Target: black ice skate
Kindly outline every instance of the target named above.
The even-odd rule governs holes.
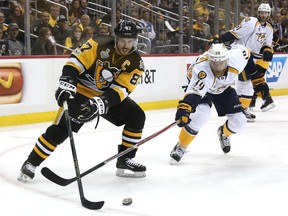
[[[223,132],[223,126],[220,126],[218,129],[217,133],[218,135],[221,146],[222,149],[224,153],[226,153],[230,152],[231,145],[230,140],[230,136],[226,136]]]
[[[170,159],[170,164],[172,165],[176,162],[180,162],[180,161],[185,153],[186,153],[186,149],[182,147],[177,143],[173,149],[172,150],[170,154],[171,160]]]
[[[138,178],[142,178],[146,176],[145,170],[146,172],[146,167],[134,161],[133,159],[129,158],[118,158],[116,166],[118,168],[116,172],[116,175],[120,177],[127,177]]]
[[[37,168],[30,163],[26,161],[25,161],[21,168],[21,172],[18,178],[17,179],[22,182],[25,183],[30,180],[34,178],[35,174],[35,169]]]
[[[250,112],[248,108],[247,108],[243,110],[244,115],[246,116],[247,122],[255,122],[256,116]]]
[[[275,107],[276,105],[274,103],[272,98],[270,97],[272,96],[267,96],[265,100],[263,102],[262,106],[260,108],[262,112],[265,112]]]

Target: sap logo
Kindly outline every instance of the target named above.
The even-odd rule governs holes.
[[[273,62],[270,62],[268,70],[267,68],[266,76],[266,80],[268,83],[271,82],[277,82],[282,72],[284,65],[286,61],[286,57],[274,57],[272,61]]]

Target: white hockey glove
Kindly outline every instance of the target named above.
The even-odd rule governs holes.
[[[68,76],[61,76],[59,80],[59,86],[57,90],[56,89],[55,97],[57,101],[57,104],[62,107],[64,102],[65,101],[66,101],[69,99],[73,99],[76,93],[77,87],[76,89],[77,81]]]
[[[95,118],[100,115],[108,113],[109,103],[105,96],[101,96],[99,97],[95,97],[91,99],[88,99],[87,101],[80,105],[80,111],[79,115],[77,119],[81,122],[84,123],[92,121]]]

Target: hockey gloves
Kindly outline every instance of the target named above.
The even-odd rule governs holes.
[[[62,107],[64,102],[65,101],[66,101],[69,99],[73,99],[76,93],[76,89],[77,81],[68,76],[61,76],[59,80],[59,86],[57,90],[56,89],[55,97],[57,101],[57,104]]]
[[[192,111],[192,108],[186,101],[183,100],[179,101],[176,114],[175,119],[178,123],[176,124],[180,127],[183,127],[188,124],[190,123],[191,119],[189,117]]]
[[[87,100],[87,101],[80,105],[80,113],[77,119],[81,122],[84,123],[92,121],[95,118],[100,115],[105,114],[108,112],[109,104],[108,100],[103,96],[99,97],[97,97],[90,99]]]
[[[273,55],[273,49],[271,48],[265,48],[263,52],[263,59],[264,61],[268,61],[268,62],[272,61]]]

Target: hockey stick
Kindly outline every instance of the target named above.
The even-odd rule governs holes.
[[[59,176],[49,169],[50,168],[45,167],[41,169],[41,172],[43,176],[44,176],[51,181],[61,186],[66,186],[79,179],[107,164],[109,162],[124,155],[133,150],[137,148],[143,144],[161,134],[170,128],[176,125],[178,121],[175,121],[162,129],[159,131],[153,134],[138,142],[138,143],[131,147],[126,149],[126,150],[119,153],[107,159],[93,167],[89,169],[81,174],[78,173],[78,176],[69,179],[65,179]]]
[[[94,202],[92,202],[88,200],[84,197],[84,193],[82,184],[79,166],[77,157],[75,145],[73,135],[70,119],[69,115],[68,110],[67,102],[65,100],[64,105],[64,111],[67,127],[69,138],[71,146],[71,149],[73,157],[75,171],[76,175],[75,180],[77,180],[80,197],[82,206],[83,206],[89,209],[96,210],[101,209],[104,204],[104,201]]]
[[[164,22],[166,27],[167,27],[169,31],[174,32],[176,32],[176,30],[172,27],[168,21],[167,20]],[[190,37],[195,38],[195,39],[207,42],[210,40],[207,39],[198,37],[191,35],[190,36]],[[181,32],[177,31],[179,33],[183,34],[185,33]]]

